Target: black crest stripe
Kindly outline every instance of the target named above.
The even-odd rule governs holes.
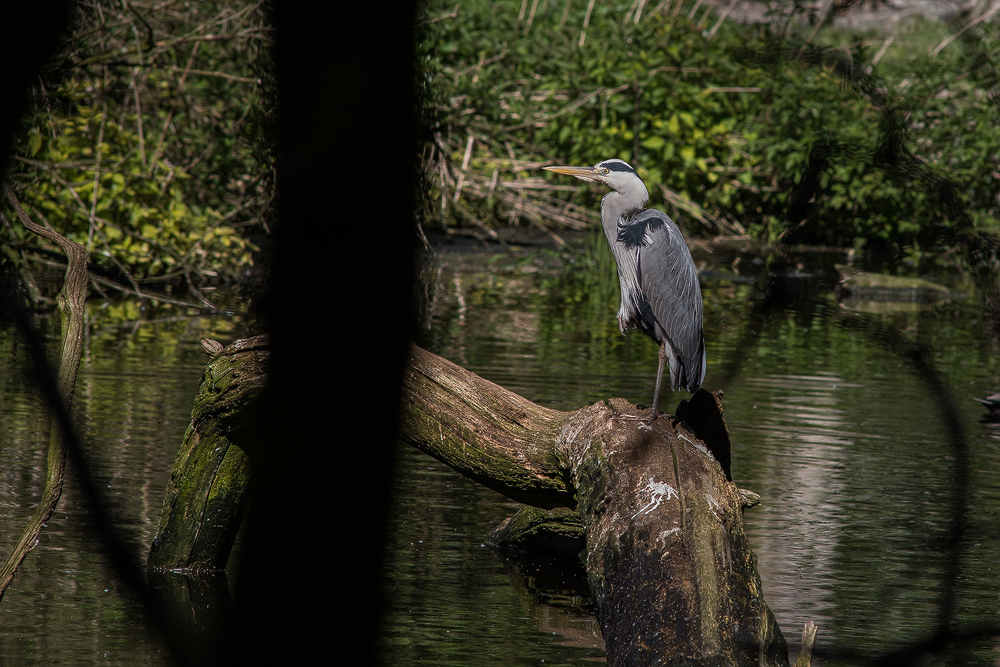
[[[601,166],[611,171],[622,172],[629,172],[635,174],[636,172],[632,167],[623,161],[615,159],[602,162]]]

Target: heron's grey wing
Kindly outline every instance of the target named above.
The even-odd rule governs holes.
[[[659,329],[669,341],[684,370],[683,376],[674,379],[685,388],[697,388],[702,381],[705,352],[702,332],[703,316],[703,304],[696,268],[688,248],[679,230],[666,214],[655,210],[647,210],[638,215],[629,226],[629,240],[635,243],[638,253],[639,284]]]

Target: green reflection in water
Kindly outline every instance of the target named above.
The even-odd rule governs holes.
[[[1000,443],[995,432],[980,421],[984,409],[971,399],[1000,388],[998,345],[974,297],[923,308],[838,304],[833,293],[835,256],[817,256],[789,271],[768,259],[752,277],[769,282],[765,268],[780,275],[770,286],[772,306],[755,312],[763,291],[754,284],[703,278],[709,359],[706,389],[725,389],[724,405],[734,440],[734,477],[739,485],[762,494],[764,504],[747,512],[748,529],[757,554],[767,599],[795,653],[802,624],[809,619],[819,624],[820,664],[851,665],[930,637],[940,625],[942,605],[953,595],[952,629],[969,629],[996,623],[1000,594],[995,570],[1000,554],[1000,534],[993,520],[1000,508]],[[447,253],[439,257],[427,309],[431,317],[420,335],[423,345],[532,400],[565,411],[615,395],[648,404],[657,360],[655,346],[636,332],[622,338],[614,321],[618,298],[614,272],[605,259],[579,259],[579,269],[539,253],[524,261],[488,264],[471,254]],[[424,609],[464,610],[477,619],[518,613],[510,593],[481,582],[483,570],[500,571],[488,558],[475,561],[474,575],[451,569],[446,583],[430,568],[419,578],[409,567],[415,548],[427,562],[445,562],[479,544],[496,522],[514,510],[503,498],[471,485],[467,501],[452,500],[449,514],[433,506],[440,500],[428,490],[413,494],[408,465],[439,465],[410,457],[401,461],[398,502],[410,512],[427,512],[435,530],[456,529],[444,545],[431,535],[411,548],[407,534],[432,527],[397,523],[388,566],[395,588],[421,587]],[[870,332],[879,327],[894,329],[908,342],[924,346],[957,410],[968,450],[968,488],[955,489],[956,460],[935,394],[916,374],[911,363]],[[386,664],[432,664],[446,627],[425,616],[420,624],[394,600],[388,623],[395,641],[408,647]],[[514,663],[548,646],[506,626],[503,632],[477,634],[476,649],[463,664],[497,664],[490,651],[503,651]],[[980,641],[949,647],[929,664],[996,664],[996,642]],[[530,625],[545,627],[545,605],[531,607]],[[466,487],[472,484],[443,469],[441,484]],[[967,512],[956,516],[955,494],[965,492]],[[664,405],[674,405],[684,394],[670,396]]]
[[[239,334],[239,320],[228,318],[186,318],[169,309],[141,311],[137,302],[126,301],[110,304],[88,303],[89,333],[75,391],[73,411],[92,460],[97,482],[113,508],[116,523],[132,545],[136,560],[143,562],[158,519],[167,476],[190,416],[192,404],[206,359],[198,340],[210,336],[227,342]],[[0,605],[0,664],[7,666],[49,664],[72,665],[165,665],[171,663],[158,638],[143,626],[141,609],[114,578],[100,546],[86,528],[87,520],[71,468],[60,503]],[[44,407],[30,383],[24,382],[28,354],[13,328],[0,328],[0,551],[6,556],[36,505],[43,484],[47,427]],[[39,317],[39,324],[54,352],[58,343],[58,316]]]

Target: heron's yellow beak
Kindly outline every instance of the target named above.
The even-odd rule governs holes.
[[[590,166],[583,167],[573,166],[553,166],[542,168],[546,170],[561,174],[570,175],[582,180],[589,182],[595,182],[598,180],[595,168]]]

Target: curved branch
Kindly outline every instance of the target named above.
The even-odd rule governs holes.
[[[21,206],[9,183],[3,182],[3,189],[27,229],[56,243],[66,253],[68,262],[63,286],[57,299],[61,317],[61,349],[57,379],[58,391],[63,410],[68,410],[72,400],[77,373],[82,355],[85,329],[84,308],[88,285],[87,252],[83,246],[31,221]],[[0,572],[0,599],[12,581],[20,565],[35,543],[43,525],[53,513],[62,491],[66,458],[66,445],[62,434],[56,423],[51,421],[45,484],[39,504],[15,547]]]
[[[576,507],[575,492],[570,479],[568,463],[555,446],[563,421],[568,414],[539,406],[446,360],[412,345],[410,362],[404,374],[400,437],[469,477],[517,501],[546,508],[559,506]]]

